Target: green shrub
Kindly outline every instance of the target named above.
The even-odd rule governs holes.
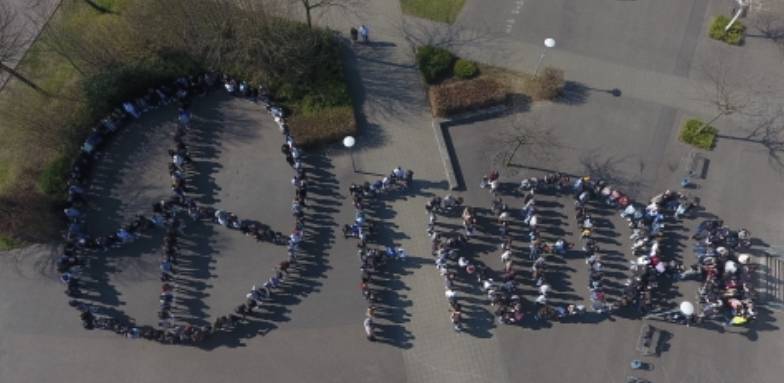
[[[528,88],[531,93],[531,97],[536,100],[551,100],[558,96],[564,87],[564,74],[563,70],[550,67],[546,67],[541,73],[534,77],[530,78]]]
[[[199,73],[202,69],[188,54],[173,52],[164,52],[142,61],[127,63],[108,67],[92,76],[84,78],[80,84],[86,106],[88,119],[97,121],[123,102],[144,95],[148,89],[169,82],[179,76]]]
[[[704,122],[696,119],[690,119],[683,125],[678,138],[683,142],[705,150],[710,150],[714,148],[716,139],[717,131],[713,126],[704,126]]]
[[[458,59],[455,63],[453,70],[454,76],[461,79],[469,79],[475,77],[479,71],[477,65],[473,62],[468,60],[462,59]]]
[[[72,160],[70,156],[60,156],[46,164],[38,178],[38,187],[41,192],[49,196],[57,198],[62,198],[66,192],[66,184],[71,165]]]
[[[302,98],[297,104],[300,107],[296,108],[298,112],[308,116],[314,115],[326,108],[351,105],[351,100],[348,91],[346,83],[337,79],[333,79],[332,81],[323,83],[321,88],[313,90]]]
[[[501,104],[507,101],[508,92],[499,82],[484,78],[470,80],[432,86],[428,89],[432,111],[435,116],[442,117]]]
[[[0,234],[0,251],[5,251],[13,249],[20,246],[21,244],[20,242],[8,236]]]
[[[724,30],[731,20],[729,17],[721,15],[714,18],[710,26],[709,32],[709,36],[714,39],[722,41],[732,45],[742,45],[745,34],[745,26],[740,21],[736,21],[728,31]]]
[[[435,84],[451,76],[453,64],[456,58],[451,52],[445,49],[427,45],[418,48],[416,54],[416,61],[425,80],[429,84]]]
[[[296,110],[287,121],[293,137],[297,144],[306,147],[337,141],[348,135],[356,135],[357,131],[357,126],[354,113],[352,106],[341,106],[327,107],[320,109],[317,114],[307,115]]]

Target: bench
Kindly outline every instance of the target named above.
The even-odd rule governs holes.
[[[644,324],[641,329],[640,337],[638,341],[637,347],[637,351],[646,356],[656,355],[658,352],[658,346],[661,336],[661,332],[657,329],[649,324]]]

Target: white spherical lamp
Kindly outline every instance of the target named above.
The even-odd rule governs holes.
[[[694,314],[695,309],[692,303],[688,302],[689,301],[685,301],[680,304],[680,311],[686,316],[690,316]]]

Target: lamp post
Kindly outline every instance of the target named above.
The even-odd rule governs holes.
[[[353,150],[351,150],[355,144],[356,142],[355,138],[352,136],[345,136],[342,142],[345,148],[347,148],[349,151],[351,159],[352,169],[355,173],[356,172],[356,168],[353,156]]]
[[[545,49],[541,50],[540,56],[535,69],[534,75],[535,77],[538,73],[539,68],[545,56],[546,49],[555,47],[556,43],[556,41],[552,38],[545,38],[544,43]]]

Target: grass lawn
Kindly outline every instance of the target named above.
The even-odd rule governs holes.
[[[16,68],[49,95],[41,94],[12,78],[0,94],[0,210],[0,249],[58,238],[65,181],[72,160],[88,130],[123,99],[133,97],[153,84],[200,70],[201,57],[189,56],[192,46],[175,36],[160,46],[148,46],[146,42],[159,37],[158,31],[150,31],[149,36],[138,34],[151,29],[144,22],[164,12],[154,12],[148,7],[157,4],[165,10],[169,3],[131,0],[93,0],[89,1],[65,1]],[[310,44],[299,44],[304,57],[320,54],[320,59],[307,61],[303,71],[311,71],[298,77],[275,76],[283,102],[296,112],[289,125],[298,141],[315,144],[356,133],[356,124],[342,71],[339,48],[329,32],[323,30],[313,31],[298,23],[283,23],[276,19],[268,19],[287,30],[286,38],[309,39]],[[256,61],[247,57],[251,44],[228,53],[247,60],[241,67],[250,69],[235,75],[263,80],[264,69],[284,73],[279,59],[265,67],[249,65]],[[235,9],[226,15],[227,20],[250,21]],[[231,73],[236,69],[226,60],[226,67],[211,65],[215,70]],[[164,20],[192,19],[193,15],[182,12]],[[212,18],[212,13],[201,9],[202,22]],[[57,54],[57,48],[74,53],[66,57]],[[290,41],[282,37],[276,44],[288,45]],[[247,33],[262,33],[253,28],[245,28]],[[192,0],[183,0],[177,4],[190,5]],[[205,23],[205,27],[221,28],[222,26]]]
[[[18,81],[12,79],[0,94],[0,114],[4,121],[0,125],[0,193],[8,191],[18,192],[29,188],[31,182],[40,172],[46,163],[63,154],[60,151],[67,147],[71,149],[68,145],[35,145],[40,138],[36,133],[20,128],[20,114],[15,110],[22,110],[29,113],[25,105],[39,105],[43,108],[52,108],[56,105],[66,105],[66,109],[76,111],[82,106],[77,103],[69,103],[66,98],[73,97],[77,83],[81,76],[65,58],[50,49],[46,45],[47,32],[45,30],[39,39],[30,47],[17,69],[39,86],[57,96],[50,98],[42,97]],[[49,23],[71,26],[103,22],[112,16],[101,15],[81,1],[62,6]],[[104,0],[95,3],[115,9],[120,0]]]
[[[414,16],[450,24],[455,22],[466,0],[401,0],[401,7],[404,13]]]

